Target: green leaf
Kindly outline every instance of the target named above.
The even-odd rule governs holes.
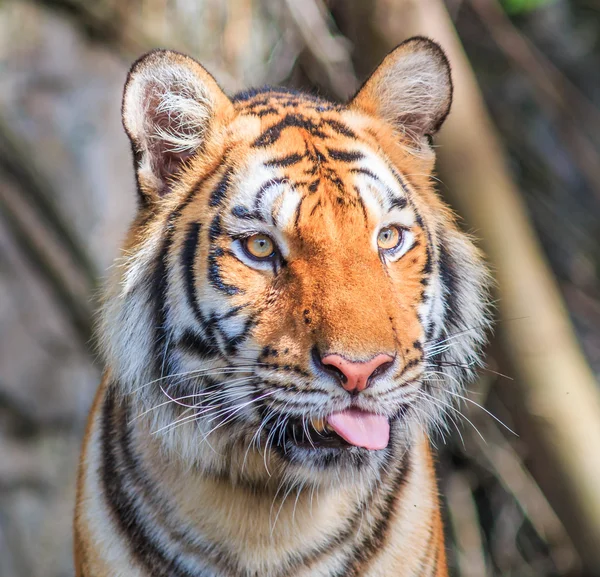
[[[548,4],[554,0],[502,0],[502,4],[508,14],[521,14],[533,11],[543,5]]]

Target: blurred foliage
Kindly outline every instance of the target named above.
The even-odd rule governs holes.
[[[525,13],[530,12],[550,2],[552,2],[555,0],[502,0],[502,4],[505,8],[508,13],[513,14],[521,14]]]

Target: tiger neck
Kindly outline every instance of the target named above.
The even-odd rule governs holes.
[[[154,510],[154,521],[173,542],[174,551],[182,548],[199,553],[224,574],[275,575],[295,562],[306,568],[307,562],[316,563],[330,551],[361,551],[360,557],[349,555],[345,575],[362,574],[353,572],[352,564],[363,563],[380,554],[384,542],[397,539],[398,523],[405,527],[404,543],[395,543],[396,554],[404,547],[410,552],[411,534],[419,524],[427,525],[437,510],[435,481],[431,476],[429,444],[425,439],[407,451],[372,484],[322,487],[287,486],[269,478],[263,491],[255,484],[235,483],[223,477],[209,475],[188,465],[181,459],[168,454],[143,423],[131,419],[128,403],[112,398],[108,392],[104,409],[104,475],[107,497],[117,507]]]

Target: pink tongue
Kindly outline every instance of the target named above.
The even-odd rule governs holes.
[[[350,444],[372,450],[378,450],[387,447],[389,440],[389,436],[390,428],[388,419],[386,417],[366,412],[356,409],[349,409],[341,412],[334,413],[327,417],[327,421],[329,425],[336,433]]]

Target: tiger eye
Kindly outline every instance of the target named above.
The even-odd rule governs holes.
[[[262,234],[257,234],[246,238],[244,242],[247,252],[253,257],[257,259],[267,259],[273,255],[275,248],[273,241],[266,235]]]
[[[377,241],[379,249],[384,250],[390,250],[397,247],[401,240],[402,234],[400,230],[396,227],[386,227],[381,229],[378,235]]]

